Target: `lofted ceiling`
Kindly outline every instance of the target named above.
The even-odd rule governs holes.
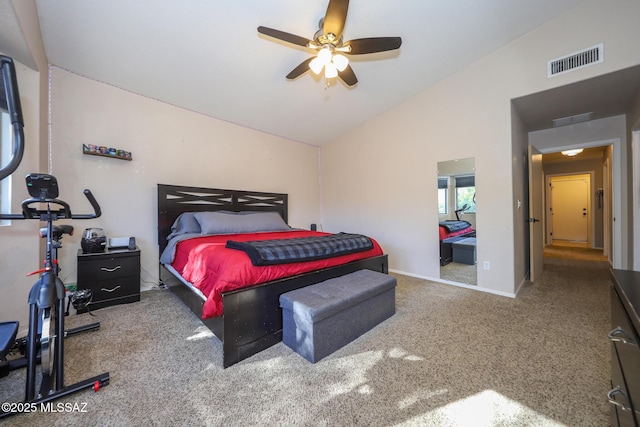
[[[290,82],[284,76],[312,54],[311,50],[285,43],[258,33],[257,27],[262,25],[312,39],[330,0],[297,1],[289,0],[248,1],[194,0],[183,2],[176,0],[35,0],[47,57],[52,65],[132,92],[239,125],[312,145],[321,146],[420,92],[441,79],[575,6],[581,0],[521,0],[516,3],[500,0],[463,0],[438,4],[417,0],[370,2],[351,0],[344,33],[345,39],[384,36],[400,36],[404,42],[398,51],[349,57],[359,81],[351,89],[339,80],[327,82],[309,72]],[[552,127],[554,119],[590,112],[593,119],[624,114],[640,91],[640,66],[515,99],[514,104],[526,128],[533,131]],[[0,0],[0,51],[15,57],[28,66],[35,67],[10,0]]]
[[[310,50],[275,40],[257,32],[257,27],[262,25],[312,39],[327,8],[328,0],[187,0],[35,0],[48,59],[52,65],[129,91],[246,127],[316,146],[325,144],[420,92],[429,86],[568,10],[582,0],[459,0],[454,2],[415,0],[391,1],[351,0],[344,31],[345,40],[381,36],[400,36],[403,42],[400,50],[349,57],[359,83],[350,88],[340,81],[331,82],[327,88],[324,79],[308,73],[290,82],[284,77],[311,54]]]

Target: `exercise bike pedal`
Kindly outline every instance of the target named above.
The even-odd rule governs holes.
[[[26,336],[15,340],[14,344],[10,352],[15,354],[17,352],[22,355],[26,355],[27,340]]]

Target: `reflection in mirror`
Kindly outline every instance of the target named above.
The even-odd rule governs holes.
[[[438,162],[438,204],[440,259],[440,278],[448,281],[470,285],[477,285],[476,226],[475,158]]]

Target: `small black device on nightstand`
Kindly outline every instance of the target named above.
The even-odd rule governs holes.
[[[136,242],[135,237],[131,237],[129,238],[129,242],[128,249],[131,250],[135,250],[136,248]]]

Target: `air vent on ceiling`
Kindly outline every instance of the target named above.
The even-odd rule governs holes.
[[[553,119],[553,127],[559,127],[568,125],[575,124],[591,120],[593,112],[589,112],[566,117],[561,118]]]
[[[548,77],[552,77],[602,62],[604,61],[603,47],[603,43],[602,43],[595,46],[555,59],[548,61],[547,67],[548,71]]]

